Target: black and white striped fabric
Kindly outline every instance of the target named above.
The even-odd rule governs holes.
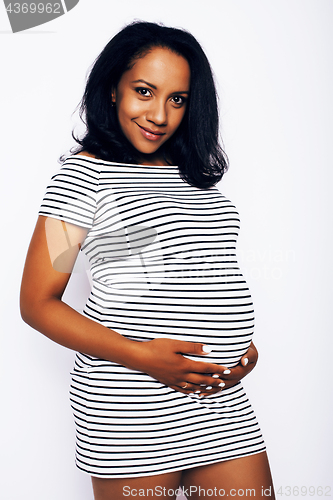
[[[84,310],[86,316],[136,341],[148,341],[158,336],[205,343],[213,348],[210,355],[195,358],[233,367],[247,350],[252,338],[254,323],[253,305],[247,285],[238,267],[235,252],[236,240],[239,228],[239,216],[234,206],[215,188],[201,190],[189,185],[181,179],[176,166],[158,166],[117,164],[79,155],[67,158],[58,174],[53,177],[42,204],[40,214],[73,223],[90,229],[82,248],[89,260],[93,287]],[[114,478],[147,476],[189,468],[261,452],[265,447],[255,416],[241,383],[214,395],[200,399],[195,395],[186,395],[171,389],[146,374],[128,369],[115,363],[78,353],[72,374],[71,399],[77,430],[76,466],[93,476]]]

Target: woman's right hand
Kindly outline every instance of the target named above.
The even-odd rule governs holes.
[[[140,342],[138,346],[140,353],[140,361],[137,369],[146,373],[159,381],[175,390],[186,394],[195,393],[201,396],[211,395],[221,391],[224,385],[225,385],[221,377],[225,367],[204,361],[195,361],[183,356],[187,354],[206,355],[209,353],[209,347],[204,344],[171,339],[167,338],[158,338],[147,342]]]

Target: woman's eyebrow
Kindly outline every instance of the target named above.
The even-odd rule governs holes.
[[[143,83],[152,88],[156,90],[157,88],[156,86],[142,79],[138,79],[138,80],[133,81],[130,83]],[[187,90],[183,91],[179,91],[171,93],[175,95],[178,94],[189,94],[189,91]]]
[[[143,83],[151,87],[152,88],[156,89],[158,88],[154,85],[142,79],[138,79],[140,80],[137,80],[130,83]]]

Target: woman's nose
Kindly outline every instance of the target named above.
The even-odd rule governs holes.
[[[166,107],[165,103],[156,99],[151,104],[146,116],[148,121],[150,121],[156,124],[157,125],[166,125],[167,121],[167,114]]]

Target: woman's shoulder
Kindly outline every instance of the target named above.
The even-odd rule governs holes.
[[[96,159],[98,158],[94,155],[86,151],[81,151],[72,156],[82,156],[91,158]]]
[[[86,151],[74,153],[67,156],[62,159],[62,163],[56,175],[59,175],[72,178],[83,181],[88,180],[98,184],[101,171],[101,165],[99,160],[93,155]]]
[[[80,152],[75,152],[63,157],[62,160],[62,168],[67,168],[71,166],[73,167],[75,166],[80,169],[83,168],[91,169],[96,171],[100,171],[100,166],[101,160],[94,155],[86,151],[78,151]]]

